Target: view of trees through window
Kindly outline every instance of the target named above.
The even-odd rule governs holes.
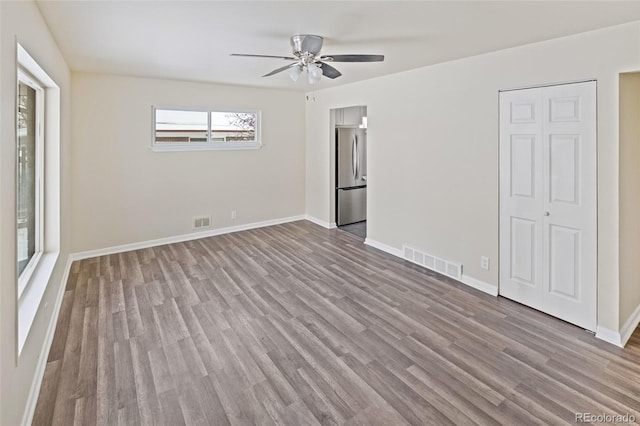
[[[245,113],[236,112],[232,113],[225,114],[225,118],[227,118],[229,124],[243,130],[236,135],[234,140],[246,140],[251,141],[255,140],[255,132],[256,126],[257,114],[253,113]]]
[[[155,109],[155,143],[174,143],[241,142],[256,142],[256,135],[258,116],[256,112],[195,111]]]

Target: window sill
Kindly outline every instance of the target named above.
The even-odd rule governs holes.
[[[18,298],[21,298],[24,291],[28,286],[31,281],[43,255],[43,252],[39,251],[33,257],[28,263],[26,267],[18,277]]]
[[[263,146],[262,144],[248,143],[243,144],[241,143],[228,144],[214,143],[210,143],[206,144],[155,144],[150,147],[153,152],[166,152],[199,151],[208,151],[225,150],[229,151],[242,150],[252,150],[259,149]]]
[[[45,291],[49,282],[59,255],[59,251],[42,254],[19,298],[18,305],[18,355],[20,354],[35,318]],[[66,286],[66,283],[61,284]]]

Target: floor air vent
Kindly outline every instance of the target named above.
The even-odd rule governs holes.
[[[460,281],[462,277],[462,265],[457,263],[451,262],[423,252],[414,248],[404,245],[403,250],[404,258],[409,261],[455,279]]]

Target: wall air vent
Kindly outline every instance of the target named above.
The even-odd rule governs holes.
[[[196,229],[206,228],[211,226],[211,218],[210,216],[208,217],[198,217],[194,218],[193,225],[194,223],[193,228]]]
[[[414,257],[414,250],[406,246],[403,246],[404,250],[404,257],[409,260],[413,261]]]
[[[461,281],[462,275],[461,271],[462,269],[461,265],[449,262],[448,262],[446,267],[447,271],[446,270],[446,275]]]
[[[427,254],[425,254],[424,259],[424,266],[425,266],[430,269],[435,269],[435,257]]]
[[[410,246],[403,245],[403,250],[404,258],[409,261],[460,281],[462,278],[462,265],[457,263],[451,262],[423,252]]]
[[[436,258],[435,261],[435,267],[434,269],[438,272],[446,275],[447,267],[446,269],[447,262],[439,258]]]

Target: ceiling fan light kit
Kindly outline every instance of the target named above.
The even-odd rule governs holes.
[[[315,63],[311,63],[307,65],[307,71],[308,83],[310,84],[314,84],[318,82],[319,82],[322,77],[323,73],[321,68]]]
[[[381,62],[385,59],[383,55],[354,54],[332,55],[319,55],[323,44],[323,37],[316,35],[302,34],[291,36],[290,41],[293,57],[266,55],[244,54],[233,54],[230,56],[273,58],[289,60],[294,60],[295,62],[285,66],[276,69],[264,75],[266,77],[288,70],[289,77],[296,82],[303,71],[307,71],[307,80],[309,84],[314,84],[319,82],[323,76],[334,79],[342,75],[338,70],[325,62]]]
[[[296,66],[290,68],[289,72],[288,73],[290,77],[294,82],[298,80],[299,77],[303,71],[303,67],[301,66],[296,65]]]

